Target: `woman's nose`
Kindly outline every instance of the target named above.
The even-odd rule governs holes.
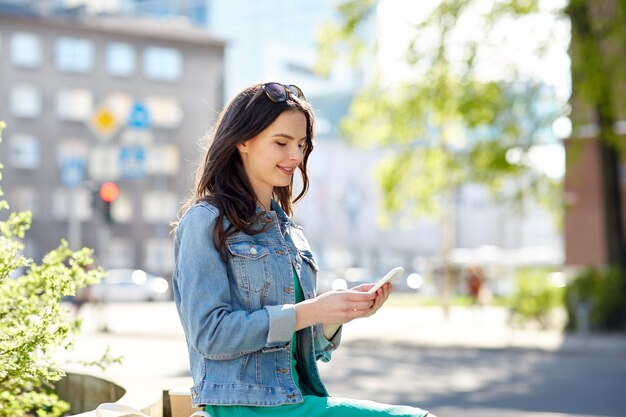
[[[291,160],[297,160],[299,161],[303,159],[304,157],[304,151],[300,146],[296,145],[292,150],[290,153],[290,156],[289,156]]]

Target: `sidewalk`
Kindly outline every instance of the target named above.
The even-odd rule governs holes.
[[[507,323],[507,312],[505,308],[493,307],[473,308],[453,307],[446,319],[440,307],[389,307],[366,319],[355,320],[344,327],[341,343],[347,346],[362,343],[388,345],[398,344],[402,345],[494,349],[530,349],[560,353],[626,357],[626,335],[607,335],[591,334],[587,336],[567,335],[555,330],[524,330],[511,328]],[[187,350],[182,329],[173,303],[121,303],[111,304],[103,308],[87,304],[81,312],[84,327],[74,349],[66,359],[71,361],[92,360],[100,356],[106,347],[110,345],[112,354],[124,356],[124,367],[112,366],[107,370],[107,374],[120,375],[138,373],[147,376],[162,376],[171,377],[188,375]],[[104,333],[99,330],[105,324],[109,331]]]
[[[566,334],[558,330],[522,329],[512,327],[507,322],[507,309],[500,307],[452,307],[446,318],[441,307],[416,307],[412,308],[384,308],[375,315],[365,320],[357,320],[345,326],[343,337],[345,344],[361,340],[374,340],[387,343],[406,343],[421,346],[435,346],[481,348],[505,348],[536,349],[554,352],[599,355],[614,355],[626,357],[626,334],[617,335],[603,334],[590,334],[586,335]]]
[[[345,326],[341,347],[331,363],[320,364],[320,372],[331,390],[339,396],[375,399],[382,402],[421,405],[425,403],[437,416],[456,417],[580,417],[617,416],[615,409],[624,402],[619,392],[624,371],[623,360],[626,355],[626,335],[565,336],[559,331],[518,330],[507,325],[505,309],[492,307],[477,309],[455,307],[445,318],[440,307],[386,307],[370,318],[353,321]],[[107,379],[122,381],[139,376],[164,388],[191,385],[186,345],[174,304],[169,302],[112,304],[102,308],[87,304],[81,314],[85,323],[73,351],[65,354],[65,359],[75,362],[64,368],[75,372],[99,375]],[[112,355],[123,355],[123,365],[110,365],[105,371],[82,367],[77,361],[97,359],[109,346]],[[591,413],[587,405],[595,402],[610,405],[603,408],[604,412]],[[607,380],[585,379],[591,371]],[[98,331],[104,323],[110,330],[105,333]],[[529,405],[527,395],[535,405]],[[371,354],[383,350],[384,354]]]

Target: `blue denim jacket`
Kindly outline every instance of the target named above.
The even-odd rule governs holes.
[[[259,222],[268,226],[263,232],[252,236],[238,231],[227,239],[227,262],[223,262],[212,240],[213,230],[218,213],[217,208],[207,203],[196,204],[185,213],[179,223],[174,241],[175,269],[173,280],[174,298],[186,337],[193,380],[192,403],[196,406],[207,404],[271,406],[303,402],[303,394],[329,396],[319,376],[316,360],[329,361],[340,340],[340,329],[330,342],[323,336],[322,325],[315,325],[297,333],[297,357],[302,391],[294,384],[291,365],[291,342],[296,322],[293,275],[295,269],[306,299],[314,297],[317,266],[301,228],[294,224],[277,204],[272,200],[272,211],[262,213]]]

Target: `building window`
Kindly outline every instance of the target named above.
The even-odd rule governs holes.
[[[9,156],[8,161],[12,167],[22,169],[35,169],[40,166],[41,156],[39,142],[35,137],[25,134],[13,134],[8,141],[9,149]]]
[[[177,100],[173,97],[159,96],[151,96],[146,98],[145,99],[145,103],[148,108],[153,127],[172,128],[179,126],[183,119],[183,112]]]
[[[84,39],[66,37],[62,37],[57,40],[56,45],[55,56],[57,68],[62,71],[81,73],[87,73],[93,68],[93,46],[91,42]]]
[[[11,113],[16,117],[34,118],[40,115],[42,108],[42,97],[38,88],[33,85],[27,84],[16,84],[11,88],[10,103]]]
[[[179,171],[179,164],[180,158],[178,146],[171,144],[153,144],[147,147],[146,168],[146,173],[153,175],[176,175]]]
[[[35,68],[40,66],[42,62],[42,47],[40,38],[34,34],[22,32],[16,32],[11,38],[11,59],[14,65],[18,67],[31,68]]]
[[[89,119],[93,112],[93,96],[90,90],[84,89],[71,89],[69,90],[60,90],[57,96],[56,105],[57,114],[61,119],[71,121],[85,121]]]
[[[166,81],[174,81],[180,79],[182,72],[182,60],[181,53],[177,50],[172,48],[148,47],[144,52],[143,61],[144,69],[144,73],[146,77],[153,80]]]
[[[176,217],[176,213],[178,209],[178,201],[175,193],[166,191],[146,191],[142,197],[142,217],[146,222],[163,224]]]
[[[114,76],[127,77],[133,74],[135,67],[135,50],[131,45],[123,43],[112,43],[108,45],[106,55],[106,65],[108,73]]]
[[[120,92],[114,92],[109,94],[104,101],[104,105],[114,114],[117,119],[121,121],[126,122],[132,106],[134,101],[132,97],[129,94]]]

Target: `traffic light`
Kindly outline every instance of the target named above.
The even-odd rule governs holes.
[[[113,182],[104,182],[100,187],[99,191],[99,195],[101,202],[101,208],[104,219],[108,224],[112,224],[113,220],[111,213],[111,205],[118,197],[119,193],[119,189],[117,185]]]

